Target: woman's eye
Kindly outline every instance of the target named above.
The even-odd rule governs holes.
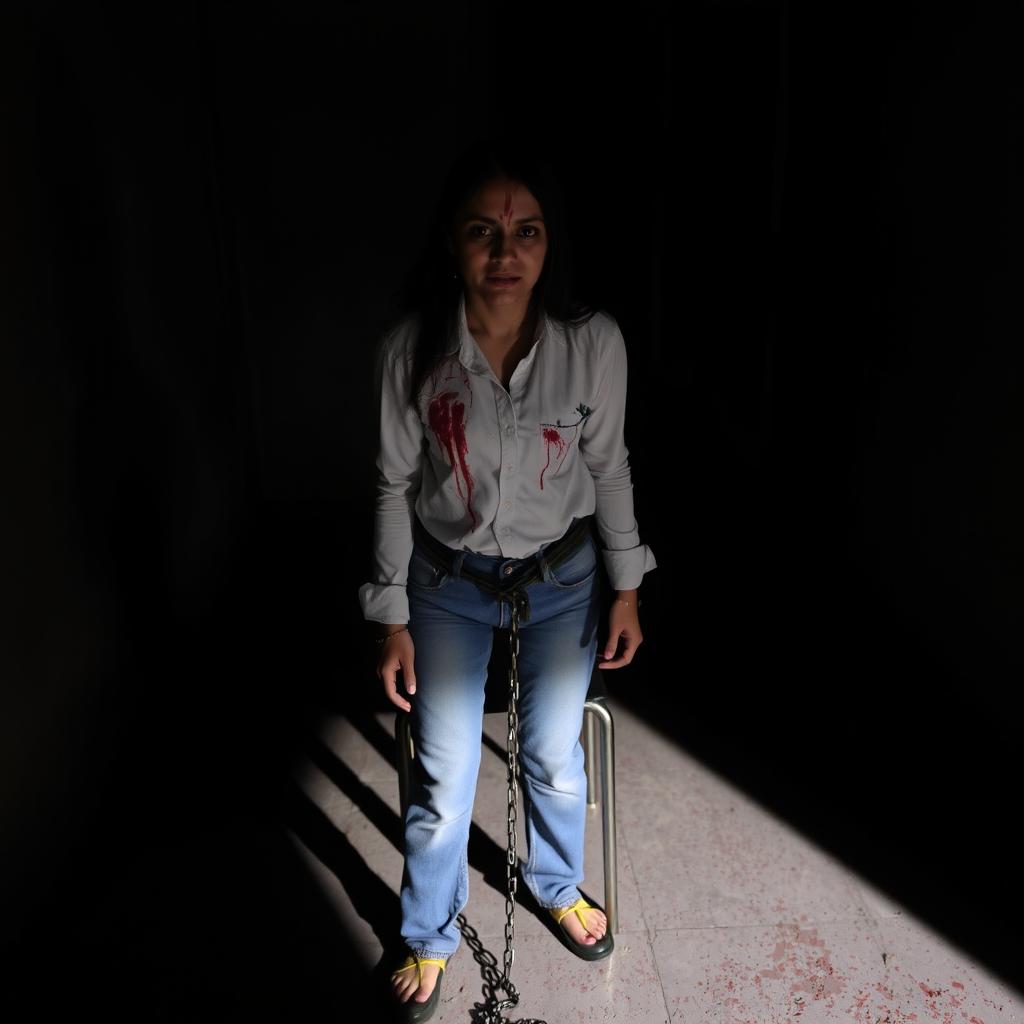
[[[471,238],[479,238],[486,237],[491,230],[489,226],[477,224],[470,227],[468,232]],[[525,238],[532,239],[539,237],[540,232],[537,226],[527,225],[520,229],[520,235]]]

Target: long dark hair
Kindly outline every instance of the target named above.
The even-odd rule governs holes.
[[[458,311],[464,283],[455,274],[457,263],[447,247],[448,236],[456,213],[465,201],[489,181],[505,179],[522,183],[538,201],[543,213],[548,240],[544,266],[532,292],[527,318],[541,309],[565,328],[581,326],[595,315],[596,309],[575,297],[564,198],[559,180],[550,162],[542,156],[521,152],[521,143],[515,147],[495,136],[483,136],[467,145],[451,166],[445,180],[421,251],[397,295],[398,314],[391,323],[392,328],[412,314],[417,320],[409,401],[416,408],[418,395],[426,379],[458,336]]]

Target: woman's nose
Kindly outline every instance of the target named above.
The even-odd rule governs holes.
[[[495,236],[495,242],[492,248],[492,256],[501,256],[507,253],[514,254],[515,250],[515,240],[513,236],[499,234]]]

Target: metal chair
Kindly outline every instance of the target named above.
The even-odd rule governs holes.
[[[599,793],[602,810],[605,890],[605,909],[609,930],[614,934],[618,929],[614,745],[613,719],[607,704],[607,694],[601,671],[595,664],[585,704],[581,737],[584,749],[588,807],[595,807]],[[484,713],[507,713],[508,701],[509,646],[507,629],[496,628],[485,688]],[[404,820],[407,809],[411,763],[415,756],[409,713],[397,712],[395,723],[401,813]]]

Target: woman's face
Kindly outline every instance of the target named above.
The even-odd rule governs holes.
[[[475,293],[488,305],[513,305],[526,303],[543,269],[547,245],[547,234],[540,205],[523,184],[499,179],[485,185],[461,207],[455,218],[449,242],[467,293]]]

